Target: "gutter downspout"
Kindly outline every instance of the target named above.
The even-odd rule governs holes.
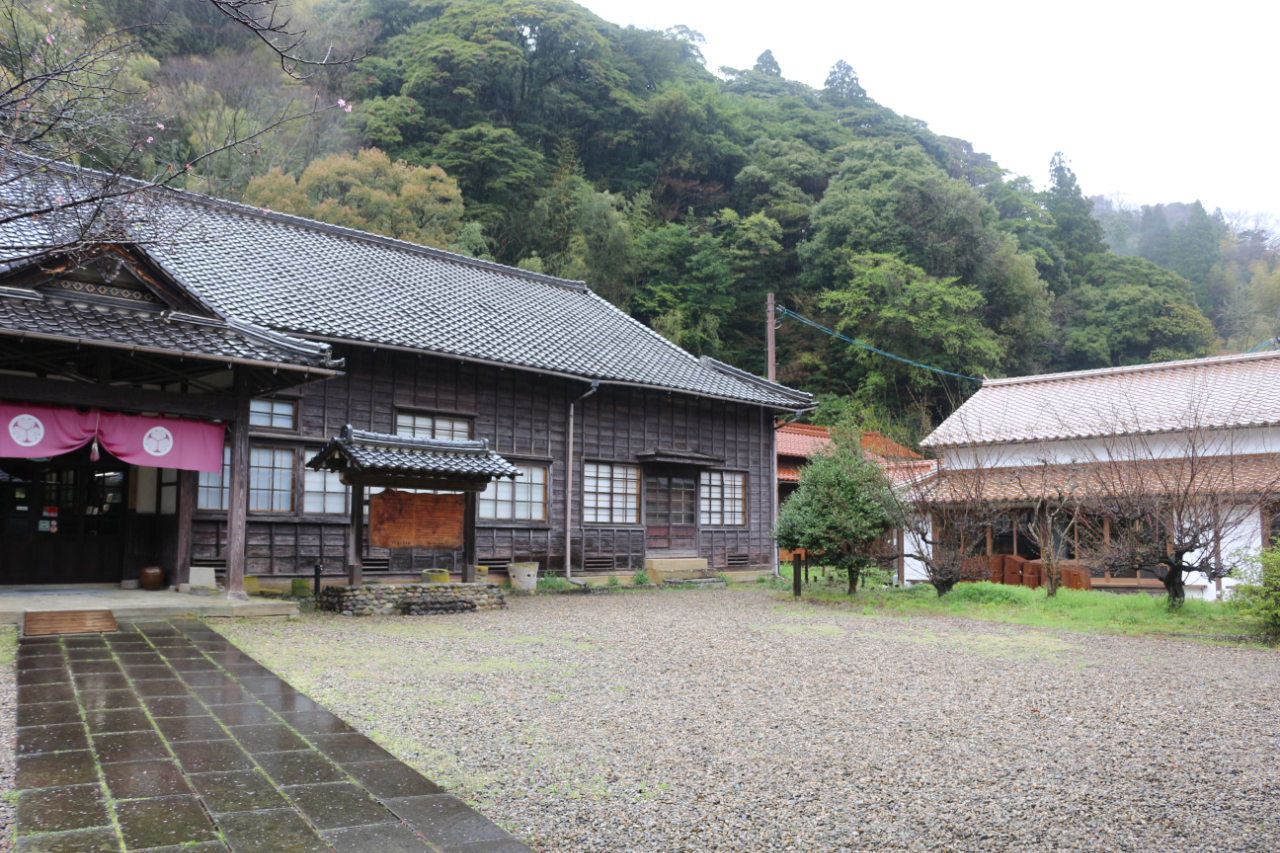
[[[569,406],[565,481],[566,485],[565,510],[565,577],[568,581],[585,587],[585,582],[573,580],[571,576],[571,552],[573,485],[574,413],[576,404],[597,392],[601,381],[595,378],[592,382],[591,389],[571,402]]]

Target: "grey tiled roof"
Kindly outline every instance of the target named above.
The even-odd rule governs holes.
[[[329,359],[329,347],[308,341],[286,337],[270,330],[235,321],[225,321],[125,305],[85,302],[24,288],[0,286],[0,334],[16,334],[37,337],[45,336],[177,354],[197,358],[240,360],[331,369],[339,365]]]
[[[582,285],[399,241],[288,216],[219,203],[195,226],[206,237],[148,249],[148,253],[166,270],[222,312],[287,332],[397,346],[615,382],[659,387],[792,409],[810,405],[811,397],[708,359],[699,360],[630,317]]]
[[[349,425],[307,464],[314,469],[334,469],[331,460],[340,456],[348,468],[367,474],[423,474],[462,478],[484,478],[515,477],[518,473],[516,467],[490,449],[487,440],[462,440],[456,441],[385,434],[356,430]]]
[[[111,201],[117,219],[139,237],[136,245],[198,299],[218,313],[288,333],[400,347],[617,383],[656,387],[792,410],[810,406],[812,397],[712,360],[695,358],[590,291],[583,283],[558,279],[384,237],[178,191],[158,190]],[[45,239],[53,240],[58,227],[48,215],[37,224],[21,219],[0,230],[0,270],[6,269],[4,246],[40,238],[11,232],[49,229]],[[92,190],[105,175],[51,165],[46,180],[68,188],[40,190],[75,195],[77,176]],[[0,201],[21,188],[16,181],[0,189]]]

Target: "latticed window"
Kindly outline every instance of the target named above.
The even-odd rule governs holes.
[[[464,419],[402,412],[397,414],[396,423],[396,434],[400,435],[424,437],[451,440],[466,440],[470,438],[470,420]]]
[[[596,463],[587,463],[584,467],[584,499],[583,520],[589,523],[616,523],[631,524],[639,522],[639,468],[634,466]]]
[[[711,472],[703,473],[700,491],[700,507],[701,525],[743,525],[745,521],[745,475],[737,473],[719,472]]]
[[[546,466],[517,464],[520,475],[516,480],[500,479],[491,481],[486,489],[479,497],[479,515],[485,519],[540,520],[546,518],[546,490],[547,470]]]
[[[251,426],[264,427],[275,429],[295,429],[296,402],[284,400],[250,400],[250,415],[249,422]]]
[[[290,512],[294,507],[294,450],[281,448],[253,447],[250,452],[249,491],[249,509],[257,511]]]
[[[304,513],[345,513],[347,509],[347,487],[343,485],[337,472],[306,469],[304,476]]]
[[[224,447],[221,473],[200,472],[198,481],[197,508],[205,510],[227,510],[229,506],[230,454],[230,447]]]

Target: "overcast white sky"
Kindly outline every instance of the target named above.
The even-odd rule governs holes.
[[[708,69],[751,66],[762,51],[771,48],[785,76],[820,88],[831,65],[842,57],[854,67],[869,95],[899,113],[925,120],[935,132],[967,139],[1006,168],[1044,185],[1051,155],[1061,149],[1068,156],[1086,195],[1121,193],[1131,204],[1200,200],[1208,207],[1280,215],[1280,114],[1276,105],[1277,57],[1280,53],[1280,3],[1275,0],[1229,0],[1211,5],[1089,0],[1074,3],[925,0],[869,3],[810,0],[683,0],[578,0],[612,23],[662,29],[681,23],[704,34]]]

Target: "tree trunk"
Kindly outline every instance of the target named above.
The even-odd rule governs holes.
[[[1169,609],[1179,609],[1185,601],[1185,580],[1183,571],[1179,568],[1169,567],[1166,572],[1163,582],[1167,592],[1167,598]]]
[[[848,591],[850,596],[853,596],[856,591],[860,572],[859,568],[849,567],[847,571],[848,577]]]
[[[944,596],[953,589],[957,582],[956,580],[938,580],[932,582],[939,597]]]
[[[1060,572],[1057,560],[1045,563],[1044,579],[1047,598],[1052,598],[1058,590],[1060,578]]]

